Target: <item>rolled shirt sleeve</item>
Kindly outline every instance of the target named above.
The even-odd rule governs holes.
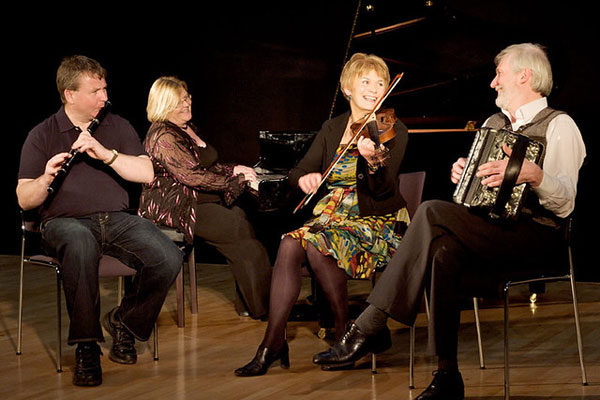
[[[567,217],[574,209],[577,190],[578,174],[586,155],[586,149],[579,130],[572,118],[565,114],[561,114],[551,121],[548,127],[546,153],[543,164],[544,177],[541,184],[533,190],[537,195],[542,206],[560,217]]]

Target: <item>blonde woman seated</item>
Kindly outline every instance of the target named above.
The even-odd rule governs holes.
[[[174,77],[165,76],[156,80],[150,89],[147,108],[147,117],[152,124],[143,143],[154,167],[154,178],[152,182],[143,186],[140,203],[139,214],[157,224],[175,228],[183,233],[190,244],[196,236],[214,246],[226,259],[231,268],[236,284],[236,309],[240,315],[249,315],[254,318],[266,317],[268,310],[268,293],[272,270],[266,250],[256,238],[243,210],[235,205],[235,201],[244,190],[248,181],[257,178],[251,167],[219,162],[217,150],[205,141],[192,122],[192,100],[185,82]]]
[[[324,292],[333,314],[336,339],[343,333],[348,320],[347,278],[368,278],[376,267],[386,265],[400,240],[399,230],[407,225],[408,219],[404,200],[399,192],[397,177],[407,144],[408,134],[404,124],[398,120],[395,125],[395,137],[386,143],[389,158],[384,166],[375,162],[375,143],[368,138],[359,138],[357,143],[352,144],[324,183],[326,187],[314,208],[312,218],[302,227],[285,235],[280,244],[271,282],[269,319],[265,334],[254,358],[246,365],[234,371],[237,376],[252,376],[265,374],[272,363],[280,359],[282,367],[289,367],[289,350],[285,335],[286,324],[292,308],[300,293],[302,264],[308,263],[318,283]],[[323,174],[333,159],[354,136],[351,125],[369,113],[384,93],[390,81],[389,71],[384,61],[377,56],[357,53],[346,63],[340,78],[341,86],[350,106],[350,111],[324,123],[304,158],[289,173],[290,183],[306,193],[316,191]]]

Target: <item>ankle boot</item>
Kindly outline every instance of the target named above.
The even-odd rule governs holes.
[[[424,392],[423,391],[415,400],[464,400],[464,385],[461,374],[458,370],[452,371],[439,370],[434,372],[434,377],[431,383]]]
[[[267,371],[271,364],[280,359],[281,368],[288,369],[290,365],[289,358],[289,348],[287,342],[284,342],[282,348],[276,351],[274,351],[262,345],[259,347],[255,356],[251,362],[244,366],[235,370],[235,376],[255,376],[264,375]]]

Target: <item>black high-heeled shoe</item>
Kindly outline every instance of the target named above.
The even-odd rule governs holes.
[[[289,358],[289,348],[286,340],[279,351],[275,351],[261,345],[258,349],[256,354],[252,361],[244,366],[235,370],[234,372],[236,376],[244,377],[249,376],[255,376],[264,375],[267,371],[271,364],[280,359],[281,368],[288,369],[290,365]]]

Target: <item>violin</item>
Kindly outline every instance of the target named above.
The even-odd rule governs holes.
[[[402,78],[405,73],[399,73],[392,81],[384,94],[376,103],[372,110],[365,116],[351,125],[354,136],[336,157],[323,174],[322,178],[316,190],[306,194],[294,210],[293,213],[295,213],[305,205],[309,201],[332,172],[333,168],[342,158],[352,143],[355,142],[360,135],[366,135],[363,129],[371,123],[371,128],[368,128],[369,132],[369,137],[375,142],[374,138],[380,139],[383,136],[388,141],[395,136],[395,132],[393,126],[396,120],[392,109],[380,111],[380,120],[375,112],[379,109],[382,103],[389,95]],[[382,149],[383,161],[385,161],[385,150]],[[376,149],[380,147],[381,142],[376,142]],[[380,125],[382,129],[381,135],[379,132]],[[353,129],[355,124],[357,124],[356,129]],[[371,136],[371,131],[372,129],[373,135]],[[375,120],[372,119],[375,115]]]
[[[374,119],[366,124],[367,129],[360,130],[364,123],[367,116],[358,120],[351,125],[351,130],[356,136],[358,132],[362,136],[371,139],[375,144],[375,153],[372,159],[369,160],[370,164],[377,167],[385,165],[386,160],[389,158],[389,151],[383,144],[389,141],[395,137],[394,125],[397,120],[393,109],[386,109],[376,112]]]

